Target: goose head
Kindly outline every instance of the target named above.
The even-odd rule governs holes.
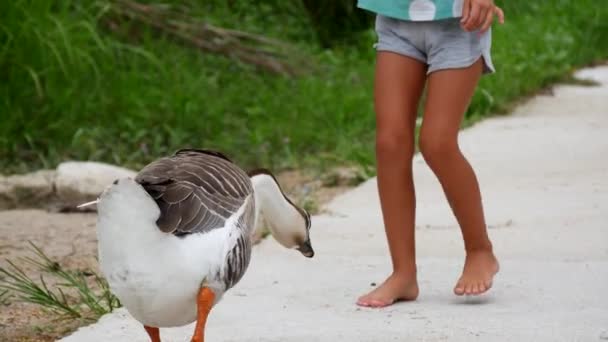
[[[274,239],[280,244],[286,248],[298,250],[304,256],[310,258],[314,257],[314,250],[311,243],[310,235],[311,221],[309,213],[304,209],[293,203],[283,192],[278,182],[272,173],[265,169],[257,169],[248,173],[251,179],[254,191],[256,206],[256,216],[262,216]]]
[[[311,221],[309,213],[304,209],[294,204],[285,197],[290,204],[299,213],[299,217],[294,215],[291,223],[280,224],[272,223],[272,220],[267,220],[268,227],[275,240],[284,247],[298,250],[302,255],[308,258],[312,258],[314,255],[314,250],[311,243],[310,234]]]

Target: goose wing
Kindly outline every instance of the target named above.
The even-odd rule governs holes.
[[[206,232],[224,226],[227,219],[243,205],[248,195],[252,194],[252,185],[248,175],[221,153],[213,151],[186,149],[177,152],[172,156],[159,159],[151,163],[142,169],[135,178],[154,199],[160,208],[161,214],[157,222],[158,227],[164,232],[181,235]]]

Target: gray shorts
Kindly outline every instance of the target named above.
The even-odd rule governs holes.
[[[491,58],[491,29],[480,36],[478,32],[466,32],[460,26],[459,18],[447,19],[435,21],[406,21],[383,16],[377,14],[375,26],[379,41],[375,44],[376,51],[387,51],[396,53],[416,59],[428,65],[427,75],[438,70],[470,67],[482,56],[484,63],[484,73],[491,73],[495,71]]]

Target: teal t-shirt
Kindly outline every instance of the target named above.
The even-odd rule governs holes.
[[[403,20],[414,21],[430,21],[457,17],[461,17],[462,11],[463,0],[358,0],[358,7],[367,10],[389,17]]]

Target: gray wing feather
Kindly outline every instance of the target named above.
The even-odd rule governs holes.
[[[205,232],[224,226],[227,219],[242,206],[246,199],[252,192],[252,186],[249,176],[242,170],[219,152],[199,150],[180,150],[175,155],[157,160],[144,167],[135,178],[155,200],[161,212],[157,224],[162,231],[179,235]]]

